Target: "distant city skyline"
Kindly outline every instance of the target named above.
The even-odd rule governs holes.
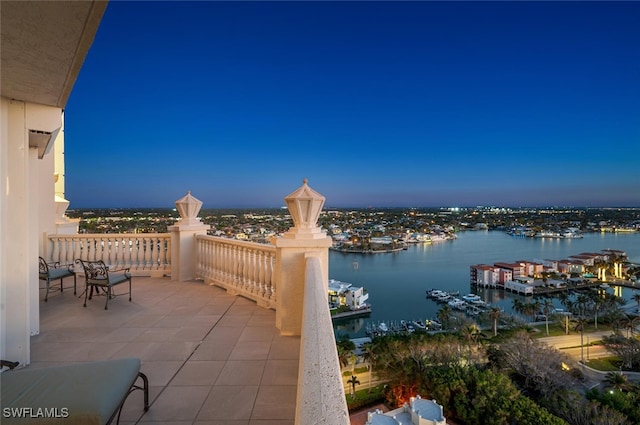
[[[325,207],[355,207],[527,206],[640,207],[640,2],[218,2],[145,2],[111,1],[65,108],[66,195],[71,208],[130,207],[170,207],[189,190],[208,208],[264,208],[284,206],[283,198],[308,179],[310,186],[326,197]]]

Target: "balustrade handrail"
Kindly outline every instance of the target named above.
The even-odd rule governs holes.
[[[207,283],[223,287],[231,294],[239,294],[255,301],[261,306],[276,309],[276,295],[275,268],[276,246],[205,235],[196,235],[196,277],[202,279]]]
[[[63,264],[72,264],[76,259],[91,260],[101,260],[112,268],[129,268],[132,274],[139,276],[163,276],[171,273],[171,235],[167,233],[105,233],[103,234],[56,234],[48,235],[47,259],[54,262],[58,261]]]
[[[348,425],[350,422],[335,340],[331,316],[328,308],[326,286],[323,275],[321,261],[318,257],[311,254],[306,257],[305,273],[304,306],[302,324],[300,359],[298,382],[298,399],[296,403],[295,425]]]

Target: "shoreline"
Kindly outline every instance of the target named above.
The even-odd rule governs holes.
[[[343,248],[330,247],[329,249],[338,252],[346,253],[367,254],[388,253],[399,252],[405,250],[405,247],[394,248],[388,249],[367,249],[351,248],[347,249]]]
[[[334,315],[331,315],[332,320],[335,319],[348,318],[360,315],[364,315],[369,314],[373,311],[369,305],[368,307],[356,310],[347,311],[347,312],[338,313]]]

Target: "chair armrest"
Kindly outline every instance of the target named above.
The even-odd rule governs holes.
[[[57,261],[53,263],[48,263],[48,267],[49,266],[56,269],[65,268],[69,270],[70,271],[74,271],[74,263],[68,263],[62,264],[58,261]]]
[[[128,272],[130,271],[130,267],[123,268],[117,269],[111,269],[110,266],[107,266],[107,271],[110,272]]]

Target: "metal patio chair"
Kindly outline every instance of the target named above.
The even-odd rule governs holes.
[[[129,268],[115,270],[111,270],[102,260],[92,261],[78,259],[76,262],[81,264],[84,271],[85,279],[85,296],[84,307],[86,307],[87,298],[92,299],[94,288],[97,296],[101,290],[106,297],[105,310],[108,310],[108,300],[117,296],[114,291],[114,286],[127,282],[129,285],[129,301],[131,301],[131,285],[132,277],[129,272]]]
[[[43,257],[39,257],[39,279],[46,282],[46,292],[44,301],[47,302],[49,293],[51,289],[52,282],[59,280],[60,292],[63,292],[63,280],[67,277],[73,277],[74,283],[74,295],[76,295],[76,275],[72,265],[62,265],[58,262],[52,263],[47,263]],[[56,287],[52,289],[58,290]]]

